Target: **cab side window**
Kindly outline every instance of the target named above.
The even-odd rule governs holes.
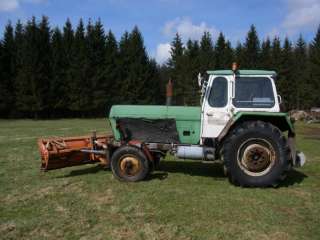
[[[218,77],[213,80],[213,81],[208,101],[210,106],[219,108],[220,107],[224,107],[227,105],[228,97],[228,83],[226,78],[222,77]]]

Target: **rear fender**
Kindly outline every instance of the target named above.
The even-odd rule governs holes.
[[[296,152],[295,135],[295,131],[294,126],[289,117],[287,113],[282,113],[262,112],[238,112],[230,119],[221,133],[218,137],[218,142],[223,142],[226,137],[236,126],[245,121],[259,121],[268,122],[272,124],[278,128],[283,132],[288,132],[287,135],[288,144],[291,152],[292,164],[295,165],[297,157]]]

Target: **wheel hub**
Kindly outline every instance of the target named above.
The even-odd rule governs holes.
[[[259,139],[252,139],[241,145],[238,154],[238,161],[239,165],[248,175],[255,176],[261,176],[267,174],[274,164],[275,160],[275,152],[271,144],[265,140]]]
[[[270,164],[270,160],[271,154],[270,150],[263,146],[258,144],[253,144],[246,148],[246,149],[243,155],[243,164],[247,167],[249,171],[258,172],[260,172],[264,170]]]
[[[120,160],[120,170],[122,175],[132,176],[136,175],[139,172],[141,168],[139,160],[134,157],[130,156],[126,156]]]

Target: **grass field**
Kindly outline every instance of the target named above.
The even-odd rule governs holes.
[[[178,161],[170,157],[161,163],[160,170],[156,172],[146,181],[131,184],[121,183],[114,179],[110,171],[102,170],[98,165],[86,165],[43,173],[39,171],[40,163],[36,142],[37,138],[43,136],[69,136],[86,134],[93,130],[100,132],[108,132],[108,123],[103,119],[96,120],[18,121],[0,121],[0,239],[149,239],[302,239],[320,239],[320,124],[312,125],[298,124],[298,146],[308,157],[307,166],[292,172],[279,188],[257,189],[245,189],[232,186],[223,175],[222,167],[217,164],[205,164],[193,161]]]

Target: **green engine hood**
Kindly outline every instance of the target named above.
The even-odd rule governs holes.
[[[120,140],[120,134],[116,126],[116,120],[120,118],[133,118],[156,119],[175,119],[176,121],[177,130],[179,134],[180,142],[186,144],[195,144],[199,143],[200,138],[201,114],[201,108],[199,107],[170,106],[151,105],[116,105],[111,108],[109,116],[110,123],[116,140]]]

